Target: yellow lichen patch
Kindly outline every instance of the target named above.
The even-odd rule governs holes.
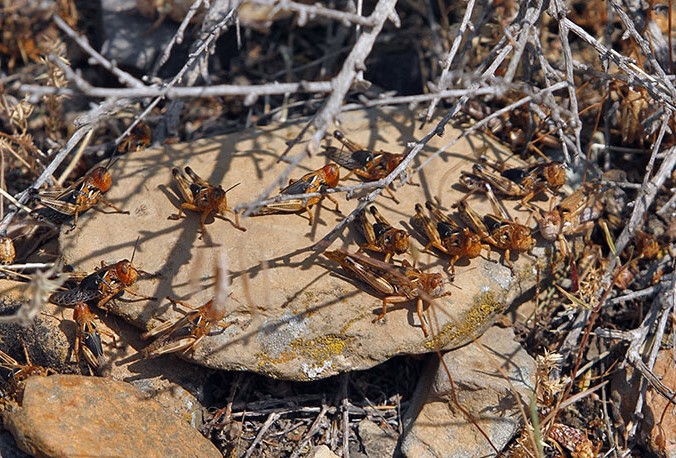
[[[267,365],[278,365],[286,363],[292,360],[298,356],[291,350],[286,350],[281,352],[278,357],[274,358],[264,352],[260,352],[256,354],[256,358],[258,362],[259,369],[263,369]]]
[[[274,358],[267,354],[262,352],[257,354],[258,364],[259,369],[263,369],[269,365],[273,366],[287,363],[294,359],[300,359],[304,361],[306,367],[317,368],[325,367],[330,361],[332,357],[343,353],[347,345],[346,341],[334,335],[328,335],[308,340],[296,339],[289,343],[288,348],[281,352],[278,357]]]
[[[343,339],[334,335],[327,335],[308,340],[298,339],[294,340],[290,345],[296,352],[298,356],[313,363],[318,366],[323,365],[327,360],[336,355],[342,354],[348,343]]]
[[[463,315],[459,321],[447,324],[441,331],[435,334],[433,338],[426,342],[425,346],[430,349],[442,349],[448,345],[459,346],[471,341],[480,336],[487,327],[492,323],[494,319],[504,308],[504,304],[497,299],[494,291],[486,291],[475,297],[471,308]]]

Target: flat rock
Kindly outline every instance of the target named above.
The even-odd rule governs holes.
[[[21,449],[35,456],[77,456],[218,457],[222,456],[213,444],[179,417],[170,412],[129,384],[108,379],[73,375],[56,375],[48,377],[35,377],[27,379],[21,405],[4,413],[5,427],[11,432]]]
[[[231,370],[248,370],[279,378],[305,380],[324,378],[344,371],[366,369],[399,354],[420,354],[441,347],[452,350],[478,337],[505,307],[535,284],[534,261],[531,256],[519,256],[512,271],[501,262],[501,254],[493,253],[491,261],[482,257],[458,263],[454,283],[446,287],[453,295],[436,300],[432,308],[434,337],[424,339],[413,304],[396,305],[383,321],[372,324],[382,302],[334,273],[341,270],[312,247],[343,218],[326,207],[320,209],[312,227],[306,218],[291,214],[243,218],[244,233],[222,219],[207,219],[207,235],[199,239],[197,213],[178,220],[169,219],[181,203],[170,169],[190,165],[204,180],[227,187],[242,183],[228,193],[229,206],[254,200],[289,166],[277,160],[289,139],[296,137],[302,125],[262,128],[185,144],[166,145],[121,157],[112,170],[115,183],[106,198],[129,212],[130,216],[93,210],[82,216],[79,226],[70,233],[61,232],[60,244],[65,262],[89,273],[103,261],[110,263],[131,257],[136,240],[140,238],[134,262],[139,268],[157,276],[137,281],[136,292],[160,300],[131,302],[120,299],[106,308],[145,330],[163,321],[182,316],[164,297],[184,300],[195,306],[203,305],[213,294],[213,263],[217,250],[226,252],[233,281],[228,307],[231,312],[223,322],[233,324],[206,337],[183,357],[208,367]],[[438,197],[447,208],[465,194],[453,188],[462,170],[469,170],[480,153],[509,157],[480,136],[457,142],[451,151],[440,154],[414,179],[418,185],[405,185],[396,191],[400,205],[384,195],[375,203],[392,224],[409,229],[415,203]],[[423,136],[413,114],[401,110],[394,112],[377,111],[345,113],[341,128],[349,138],[375,149],[403,153],[406,143]],[[317,154],[304,158],[288,178],[297,178],[326,164],[325,155]],[[428,271],[447,272],[448,259],[424,253],[418,256],[418,266]],[[448,127],[443,137],[435,137],[414,166],[461,133]],[[354,229],[346,229],[330,248],[356,249]],[[480,196],[470,198],[472,206],[481,213],[490,213],[490,204]],[[345,215],[358,204],[334,193]],[[505,202],[510,211],[525,221],[528,214],[513,210],[513,202]],[[412,238],[413,251],[422,252],[422,239]],[[342,184],[358,184],[352,178]]]
[[[445,354],[443,359],[452,377],[459,404],[471,414],[498,450],[502,450],[523,423],[518,405],[527,406],[535,385],[535,362],[515,340],[512,329],[492,327],[478,340],[460,349]],[[404,435],[401,446],[402,452],[408,457],[424,458],[431,457],[458,458],[496,455],[484,437],[456,406],[452,396],[452,389],[444,368],[436,362],[422,378],[409,408],[404,417]]]

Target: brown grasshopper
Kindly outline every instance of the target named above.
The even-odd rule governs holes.
[[[0,264],[11,264],[15,261],[16,253],[13,241],[11,238],[2,236],[0,239]]]
[[[234,227],[242,231],[247,230],[239,225],[239,215],[228,207],[226,194],[241,183],[238,183],[225,190],[220,186],[213,186],[199,176],[189,167],[185,167],[185,173],[183,173],[177,168],[172,168],[172,174],[178,185],[179,191],[185,202],[181,203],[178,214],[169,216],[170,219],[179,219],[185,209],[201,213],[200,220],[200,230],[203,235],[206,231],[204,222],[208,216],[213,213],[223,216],[228,212],[235,214],[235,222],[228,220]]]
[[[52,374],[52,370],[44,367],[32,365],[26,348],[24,344],[24,352],[26,360],[26,364],[21,364],[5,353],[0,350],[0,374],[2,378],[3,384],[0,398],[8,398],[13,399],[19,394],[26,379],[33,376],[46,376]]]
[[[193,348],[206,336],[211,332],[212,328],[220,322],[225,316],[225,308],[216,306],[213,299],[199,307],[195,308],[184,302],[167,298],[174,304],[180,304],[192,310],[176,320],[169,320],[141,335],[143,339],[158,337],[155,341],[143,350],[144,357],[149,358],[176,352],[185,352]],[[229,323],[222,327],[226,328],[234,323]]]
[[[99,202],[103,202],[107,206],[113,208],[117,213],[130,214],[120,209],[102,197],[112,187],[112,177],[109,168],[115,161],[111,161],[105,166],[98,166],[65,189],[59,190],[41,190],[37,192],[37,199],[45,207],[34,211],[36,218],[58,224],[63,223],[73,217],[72,229],[76,227],[79,215],[93,207]]]
[[[118,146],[117,151],[123,154],[144,149],[151,144],[152,138],[152,133],[150,127],[142,121],[137,124],[125,138],[121,142]]]
[[[582,185],[574,192],[563,200],[553,209],[546,211],[529,205],[538,224],[540,233],[545,240],[558,242],[563,258],[571,254],[565,237],[584,233],[587,240],[590,236],[596,220],[600,217],[603,208],[602,187],[599,181],[591,181]]]
[[[372,151],[361,145],[350,140],[341,131],[335,130],[334,137],[342,143],[348,150],[347,152],[338,149],[334,147],[327,147],[327,156],[350,171],[343,179],[346,179],[353,173],[365,181],[377,181],[388,176],[402,161],[406,157],[403,154],[391,153],[383,151]],[[386,188],[385,190],[396,204],[400,203],[399,202],[390,188]]]
[[[404,261],[402,265],[393,265],[358,253],[350,254],[343,250],[337,250],[324,252],[326,257],[340,264],[349,275],[366,284],[382,299],[382,306],[381,313],[372,321],[375,322],[385,317],[389,304],[401,303],[416,300],[417,310],[424,336],[428,338],[428,334],[423,315],[424,302],[429,303],[432,299],[447,296],[451,292],[444,292],[444,281],[440,273],[425,273]]]
[[[79,302],[74,306],[73,319],[76,324],[76,329],[74,349],[75,362],[80,363],[79,355],[81,350],[90,369],[95,373],[105,364],[105,358],[102,344],[101,333],[113,339],[114,345],[116,345],[116,339],[113,334],[98,328],[95,322],[96,318],[85,302]]]
[[[49,301],[57,305],[70,307],[82,302],[96,301],[97,307],[102,308],[107,302],[126,291],[143,299],[155,299],[151,297],[141,296],[130,291],[130,287],[137,281],[140,272],[132,263],[136,250],[135,246],[131,260],[124,259],[108,266],[102,260],[101,267],[80,281],[77,287],[64,291],[59,291],[50,295]]]
[[[320,193],[324,192],[328,189],[337,186],[340,178],[338,165],[331,163],[320,169],[305,175],[297,180],[290,180],[289,185],[280,191],[280,195],[290,195],[314,193]],[[324,195],[305,198],[301,198],[273,203],[261,207],[254,212],[252,216],[256,216],[285,213],[298,213],[303,211],[307,212],[309,220],[309,225],[313,225],[314,219],[310,210],[313,206],[319,204],[325,196],[335,204],[335,211],[340,213],[338,202],[329,193]]]
[[[533,197],[542,192],[547,191],[554,195],[565,183],[566,179],[565,165],[555,161],[529,166],[503,169],[497,165],[491,164],[486,161],[495,171],[487,171],[481,164],[474,164],[472,173],[462,172],[460,179],[461,183],[472,192],[476,190],[486,190],[481,184],[485,183],[490,185],[496,193],[510,198],[521,199],[521,204],[525,206]]]
[[[511,252],[529,252],[535,246],[535,241],[532,236],[530,228],[517,222],[519,220],[511,220],[501,208],[498,203],[489,185],[486,185],[486,191],[493,206],[493,211],[501,215],[500,217],[493,214],[486,215],[483,219],[470,207],[466,200],[462,200],[457,204],[461,216],[464,220],[483,240],[496,248],[504,251],[504,258],[505,262],[511,269],[513,265],[510,258]]]
[[[431,202],[427,201],[425,205],[434,217],[436,224],[423,212],[422,205],[416,203],[415,208],[416,213],[412,220],[413,226],[427,238],[428,242],[424,249],[428,251],[431,246],[451,257],[450,264],[453,274],[455,271],[454,265],[458,260],[463,258],[472,259],[480,255],[483,248],[490,252],[490,246],[482,243],[481,237],[466,227],[461,229],[452,219],[445,215]]]
[[[381,253],[385,253],[384,261],[388,263],[392,256],[396,254],[403,254],[407,252],[409,247],[409,235],[407,231],[395,228],[382,216],[375,206],[370,206],[369,211],[377,221],[371,225],[367,219],[365,210],[362,210],[356,217],[356,225],[357,229],[366,240],[366,244],[360,246],[363,249]]]

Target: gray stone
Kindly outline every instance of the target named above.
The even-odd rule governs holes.
[[[460,349],[445,354],[443,358],[452,376],[459,404],[470,413],[497,449],[501,450],[517,432],[523,423],[519,403],[526,411],[535,382],[535,362],[515,340],[513,330],[492,327],[480,339]],[[405,429],[401,447],[403,453],[410,458],[462,458],[495,456],[493,450],[478,430],[455,404],[447,374],[443,367],[437,363],[430,366],[418,385],[410,407],[404,418]]]

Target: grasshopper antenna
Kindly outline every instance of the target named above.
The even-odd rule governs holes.
[[[136,240],[130,261],[131,262],[133,262],[134,257],[137,250],[140,239],[140,235],[139,235]]]
[[[241,184],[241,182],[240,182],[238,183],[237,183],[233,185],[224,191],[224,193],[226,193],[233,189]]]

